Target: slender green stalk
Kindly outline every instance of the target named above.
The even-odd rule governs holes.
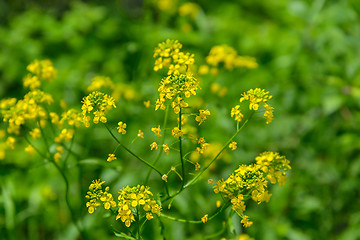
[[[162,213],[161,213],[160,217],[164,217],[171,220],[180,222],[189,223],[199,224],[204,223],[202,220],[192,220],[182,219],[166,215]],[[216,217],[218,215],[228,207],[230,206],[230,203],[228,202],[222,206],[219,210],[214,213],[214,214],[207,218],[207,221],[209,221]]]
[[[47,152],[49,155],[49,160],[55,167],[58,171],[62,177],[65,184],[65,201],[67,206],[70,213],[71,218],[76,228],[83,238],[86,239],[85,233],[83,232],[81,228],[76,221],[74,212],[70,204],[69,195],[69,182],[64,172],[55,161],[50,151],[49,145],[45,136],[43,128],[41,126],[40,122],[38,121],[39,128],[41,132],[42,138],[46,146]]]
[[[165,113],[163,125],[164,132],[161,139],[160,146],[162,146],[164,144],[165,140],[165,130],[167,126],[168,117],[170,106],[169,108],[169,103],[166,108]],[[152,163],[155,166],[158,161],[160,158],[163,152],[164,151],[158,151],[158,153],[156,157]],[[152,169],[153,168],[149,168],[144,182],[146,186],[149,179]]]
[[[153,169],[154,170],[161,176],[162,176],[161,172],[155,167],[150,163],[140,157],[133,152],[120,142],[112,132],[106,124],[104,124],[106,128],[111,135],[117,143],[129,153],[142,162],[146,165]]]
[[[239,133],[247,123],[252,117],[254,113],[254,111],[252,111],[248,119],[244,121],[240,127],[232,137],[224,144],[222,148],[216,156],[203,168],[201,170],[197,175],[184,186],[185,189],[195,183],[199,178],[212,164],[215,160],[217,160],[220,155],[228,146]]]
[[[185,167],[183,155],[182,142],[182,138],[183,137],[179,136],[179,153],[182,169],[182,179],[181,186],[179,190],[180,191],[184,188],[185,182]],[[179,116],[179,121],[178,125],[179,131],[181,131],[182,113],[181,109],[180,107]]]
[[[150,163],[140,157],[133,152],[120,142],[105,123],[104,124],[106,128],[110,134],[119,145],[123,148],[129,153],[149,167],[156,171],[160,176],[161,178],[162,176],[162,175],[160,171],[154,166]],[[165,181],[164,182],[166,193],[169,197],[169,192],[168,187]]]

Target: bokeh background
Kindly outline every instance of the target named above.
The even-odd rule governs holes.
[[[82,97],[87,94],[87,87],[95,75],[109,76],[114,83],[119,84],[117,110],[112,117],[114,125],[120,119],[128,123],[128,131],[135,133],[140,127],[150,136],[150,128],[162,123],[163,113],[144,108],[143,100],[155,101],[161,73],[153,71],[153,50],[157,43],[170,39],[178,39],[183,45],[183,50],[194,53],[197,67],[206,63],[205,58],[213,46],[224,44],[231,46],[241,55],[256,57],[259,67],[254,69],[239,68],[231,71],[221,68],[218,75],[199,76],[204,86],[194,104],[207,106],[212,112],[211,118],[198,132],[211,142],[223,143],[234,132],[234,123],[230,120],[229,111],[239,100],[241,93],[255,87],[267,89],[274,97],[271,104],[275,107],[275,120],[266,127],[261,119],[250,123],[238,138],[238,150],[223,157],[207,177],[216,180],[227,177],[240,163],[248,163],[261,152],[267,150],[279,152],[290,160],[292,169],[285,187],[271,187],[273,195],[268,204],[249,203],[247,212],[254,222],[253,226],[245,230],[240,227],[239,220],[234,216],[231,230],[215,238],[234,236],[244,231],[257,240],[289,239],[293,240],[328,239],[351,240],[360,239],[360,112],[360,5],[358,0],[298,0],[256,1],[252,0],[194,1],[197,7],[188,13],[180,10],[186,1],[176,0],[41,1],[27,0],[0,0],[0,98],[15,97],[21,98],[25,92],[22,86],[22,79],[26,74],[26,67],[33,59],[51,59],[58,70],[57,80],[46,85],[45,90],[52,93],[56,99],[64,99],[67,105],[80,108]],[[77,239],[77,233],[71,223],[63,198],[64,187],[56,171],[38,156],[28,157],[19,146],[19,151],[7,151],[0,163],[0,239]],[[117,145],[100,127],[92,130],[81,129],[74,147],[80,158],[81,168],[75,167],[76,161],[68,161],[69,175],[72,180],[71,202],[91,239],[115,239],[110,227],[115,224],[103,211],[91,215],[87,214],[84,197],[91,180],[101,177],[115,190],[127,185],[138,184],[145,168],[125,153],[118,152],[119,161],[106,164],[106,157]],[[177,201],[174,206],[180,217],[198,219],[203,216],[192,208],[196,203],[209,211],[215,208],[216,198],[204,179],[204,184],[197,185]],[[205,225],[193,225],[164,221],[166,239],[203,239],[214,231],[220,231],[222,219],[216,219]],[[142,154],[149,154],[147,142],[137,141],[130,146]],[[215,82],[226,89],[226,95],[211,90],[210,84]],[[146,232],[155,239],[158,226],[153,222]],[[123,140],[131,142],[133,137],[125,135]],[[161,167],[167,170],[171,162]],[[156,182],[152,188],[157,189]]]

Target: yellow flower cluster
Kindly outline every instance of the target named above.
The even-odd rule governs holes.
[[[191,2],[187,2],[180,6],[178,11],[180,16],[188,16],[193,19],[195,19],[200,10],[200,6],[198,4]]]
[[[49,81],[53,80],[56,76],[57,75],[57,71],[53,66],[52,62],[49,60],[44,60],[38,61],[40,60],[35,60],[27,66],[27,70],[33,74],[35,75],[28,74],[25,78],[24,76],[23,83],[24,87],[28,87],[32,90],[34,90],[40,87],[41,87],[41,80],[43,79]]]
[[[219,63],[223,63],[225,68],[230,71],[234,69],[235,68],[241,67],[252,68],[256,68],[259,66],[256,62],[255,58],[244,56],[238,56],[238,55],[235,49],[227,45],[219,45],[212,47],[209,54],[206,58],[206,62],[210,65],[215,69],[221,64]],[[211,72],[215,73],[218,71],[213,70]]]
[[[231,117],[235,117],[235,120],[239,122],[241,122],[243,117],[245,116],[241,113],[240,109],[240,105],[236,105],[233,109],[232,107],[231,113]]]
[[[23,99],[17,101],[13,98],[3,100],[0,102],[1,112],[3,116],[3,121],[9,123],[8,129],[7,129],[9,133],[19,134],[21,125],[25,124],[29,120],[42,120],[47,118],[47,113],[42,104],[52,104],[53,100],[52,96],[39,90],[34,90],[29,92],[25,95]]]
[[[118,213],[116,220],[121,219],[122,223],[123,221],[128,228],[135,219],[132,208],[138,215],[141,207],[146,213],[146,217],[149,221],[153,218],[152,214],[156,214],[160,217],[161,208],[154,199],[150,198],[154,195],[149,191],[150,187],[139,185],[131,188],[128,186],[120,190],[120,194],[118,198],[119,202],[118,203],[118,208],[119,206]]]
[[[112,194],[108,192],[110,187],[106,187],[104,192],[102,189],[102,184],[106,181],[101,181],[99,180],[101,179],[92,181],[92,184],[90,184],[86,197],[86,198],[90,200],[86,203],[86,207],[88,207],[88,212],[91,214],[95,211],[97,207],[98,207],[103,203],[105,209],[110,209],[110,207],[116,207],[116,203],[113,199],[113,198]]]
[[[106,124],[107,120],[108,119],[104,116],[110,109],[115,108],[116,108],[114,98],[111,97],[106,94],[103,93],[98,91],[94,91],[87,96],[83,98],[82,103],[83,103],[82,108],[82,117],[83,115],[82,121],[86,127],[90,127],[90,121],[91,117],[86,114],[93,112],[94,117],[92,121],[96,124],[100,121]]]
[[[230,200],[233,209],[241,216],[245,210],[246,207],[245,202],[245,196],[251,196],[252,199],[259,204],[262,202],[268,202],[271,196],[272,195],[267,192],[268,180],[273,184],[277,182],[281,185],[285,184],[286,176],[285,171],[291,169],[288,161],[285,157],[281,156],[277,153],[269,152],[265,152],[256,157],[256,164],[246,165],[240,165],[238,169],[225,180],[219,180],[214,187],[214,193],[221,193],[223,197]],[[244,224],[248,226],[251,225],[250,221],[243,218]]]
[[[159,98],[156,102],[155,110],[159,109],[159,108],[164,110],[166,108],[164,102],[165,104],[166,99],[174,99],[171,105],[172,105],[175,113],[179,113],[181,108],[189,106],[184,101],[184,97],[188,98],[194,95],[196,95],[196,91],[199,87],[199,83],[197,79],[196,80],[190,72],[186,74],[180,74],[170,75],[162,79],[160,85],[158,89],[159,94]]]
[[[191,70],[191,68],[194,63],[194,56],[193,54],[181,52],[182,44],[177,41],[179,40],[173,40],[167,39],[165,42],[159,43],[157,47],[155,48],[153,57],[155,58],[155,62],[154,71],[157,71],[163,68],[168,68],[168,75],[174,74],[178,74],[182,73],[184,74]]]
[[[57,74],[57,70],[54,68],[52,63],[50,60],[46,59],[47,60],[40,60],[42,61],[36,60],[35,60],[28,65],[27,68],[28,71],[38,76],[39,78],[44,79],[49,81],[54,79],[55,78]]]
[[[243,101],[248,101],[250,102],[249,107],[250,110],[254,110],[257,111],[262,104],[265,109],[264,116],[266,120],[266,124],[268,124],[272,122],[273,118],[273,107],[266,102],[269,102],[267,101],[272,99],[272,95],[269,95],[269,91],[265,91],[264,89],[257,88],[255,89],[251,89],[246,92],[242,93],[242,97],[240,99],[240,103],[245,102]],[[236,105],[231,111],[231,117],[235,117],[235,120],[239,122],[243,119],[243,115],[240,110],[240,105]]]
[[[200,143],[200,147],[197,147],[196,150],[199,154],[203,154],[204,152],[210,144],[208,142],[207,144],[205,140],[203,137],[199,138],[198,143],[199,145]]]
[[[286,174],[282,171],[286,171],[291,169],[290,163],[289,160],[287,160],[285,156],[280,156],[279,153],[269,152],[263,152],[254,160],[256,160],[256,164],[261,167],[261,170],[265,173],[267,173],[266,178],[274,185],[277,181],[278,182],[280,186],[284,185],[286,180]]]
[[[179,127],[175,127],[172,129],[172,133],[173,137],[178,138],[182,136],[183,136],[183,131],[178,128]]]
[[[114,89],[114,85],[110,78],[109,77],[101,76],[94,76],[96,77],[92,78],[91,83],[88,87],[87,90],[88,92],[92,92],[98,90],[99,90],[104,87],[104,88],[108,88],[112,90]]]
[[[195,120],[200,123],[199,124],[199,125],[205,121],[210,114],[210,111],[206,109],[207,110],[199,110],[199,112],[200,112],[198,116],[196,116]]]
[[[53,123],[57,125],[60,129],[62,127],[64,123],[66,123],[71,126],[73,126],[77,128],[80,127],[82,120],[82,115],[80,111],[76,109],[70,109],[62,113],[61,118],[59,122],[59,124],[56,124],[56,119],[58,119],[57,114],[51,112],[50,115],[52,118]]]

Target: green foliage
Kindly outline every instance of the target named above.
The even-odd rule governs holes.
[[[188,51],[195,54],[195,62],[198,67],[203,64],[211,48],[216,45],[227,44],[243,55],[255,57],[259,65],[256,69],[235,68],[232,72],[220,67],[218,75],[201,75],[201,89],[192,104],[211,109],[211,117],[199,129],[198,134],[211,143],[226,141],[233,133],[233,123],[230,119],[229,107],[238,104],[241,93],[255,87],[269,90],[274,97],[272,104],[275,108],[274,121],[265,129],[263,119],[252,121],[238,139],[237,151],[223,157],[203,180],[213,176],[226,179],[239,164],[248,163],[260,152],[267,150],[279,152],[291,161],[292,169],[285,187],[272,187],[272,196],[268,204],[258,206],[254,202],[247,207],[255,225],[244,230],[254,239],[360,239],[359,191],[360,169],[359,103],[360,97],[360,27],[360,8],[357,1],[292,0],[288,1],[196,1],[201,8],[195,18],[179,15],[178,10],[184,1],[177,1],[169,11],[159,8],[155,0],[143,1],[92,1],[88,2],[72,1],[69,6],[57,5],[43,7],[35,2],[27,9],[1,19],[0,32],[0,98],[23,97],[22,79],[27,73],[25,68],[33,59],[51,59],[59,73],[56,80],[45,86],[45,91],[53,93],[55,99],[64,99],[69,106],[81,109],[81,99],[88,93],[86,89],[95,75],[108,76],[114,83],[122,84],[117,108],[122,109],[109,117],[109,123],[115,126],[119,119],[128,124],[128,133],[142,129],[147,136],[153,134],[150,129],[163,123],[164,112],[153,113],[153,109],[144,109],[142,102],[148,100],[154,103],[157,97],[157,89],[164,72],[154,72],[152,55],[157,43],[169,39],[178,39]],[[29,157],[22,151],[28,144],[24,141],[19,143],[19,151],[6,151],[6,158],[0,161],[0,235],[8,239],[76,239],[78,234],[64,203],[64,186],[57,171],[39,156]],[[85,197],[89,183],[96,178],[104,179],[115,190],[128,185],[137,184],[145,169],[126,152],[116,152],[118,160],[107,164],[106,158],[117,146],[108,134],[97,127],[92,131],[80,130],[73,147],[74,153],[87,153],[77,161],[71,156],[65,166],[69,171],[71,204],[91,239],[117,239],[112,230],[119,236],[123,235],[113,219],[102,211],[86,215]],[[206,224],[196,225],[173,222],[167,219],[157,223],[150,222],[144,230],[149,239],[159,237],[159,228],[168,239],[204,239],[205,235],[212,239],[238,236],[243,230],[238,216],[227,219],[219,216]],[[220,199],[213,194],[211,186],[203,182],[191,187],[191,194],[184,191],[171,206],[177,210],[180,218],[199,219],[203,216],[189,206],[203,206],[204,213],[216,211],[215,201]],[[141,156],[148,154],[149,144],[138,139],[130,145]],[[227,88],[227,94],[222,96],[210,89],[213,82]],[[223,224],[231,230],[215,237],[210,235],[224,228]],[[0,6],[19,9],[19,5],[0,2]],[[163,169],[171,168],[173,157],[171,153],[164,158],[170,162]],[[132,143],[134,136],[122,135],[122,141]],[[156,185],[151,190],[156,193],[162,187]],[[157,176],[153,173],[149,181],[155,181]]]

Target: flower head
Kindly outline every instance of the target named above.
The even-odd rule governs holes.
[[[160,132],[161,132],[160,125],[156,128],[151,128],[151,131],[155,133],[156,136],[161,137],[162,136]]]
[[[146,217],[149,221],[153,218],[153,214],[157,214],[159,217],[161,213],[161,208],[152,197],[154,195],[150,192],[149,187],[138,185],[134,187],[128,186],[120,190],[118,200],[119,200],[118,205],[119,209],[118,210],[118,214],[115,220],[119,219],[124,222],[126,227],[130,227],[132,222],[136,221],[135,220],[132,209],[136,208],[140,208],[146,212]]]
[[[199,125],[205,121],[210,114],[210,111],[206,109],[207,110],[199,110],[200,114],[197,116],[196,116],[195,120],[200,123],[199,124]]]
[[[115,155],[116,154],[109,154],[108,158],[107,159],[108,162],[110,162],[117,159]]]
[[[126,130],[127,124],[122,122],[121,120],[119,123],[118,121],[118,127],[117,128],[119,133],[126,134]]]
[[[82,117],[83,115],[82,121],[86,127],[90,127],[90,121],[91,117],[87,114],[92,112],[94,116],[92,121],[96,124],[100,121],[106,124],[107,120],[108,119],[104,116],[110,109],[115,108],[116,108],[114,98],[111,97],[106,94],[103,93],[98,91],[94,91],[87,96],[83,98],[82,103],[83,103],[82,108]]]

